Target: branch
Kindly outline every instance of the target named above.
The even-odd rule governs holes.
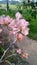
[[[17,54],[13,54],[8,56],[4,59],[6,59],[13,56],[14,55],[15,56]]]
[[[4,57],[6,53],[13,44],[14,46],[14,44],[17,40],[17,39],[14,41],[13,42],[4,52],[0,60],[1,62]]]
[[[6,62],[10,65],[11,65],[13,64],[9,61],[8,60],[4,61]]]
[[[4,52],[0,60],[2,60],[6,53],[9,49],[8,47]]]

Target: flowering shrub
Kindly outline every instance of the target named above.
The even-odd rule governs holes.
[[[0,17],[0,44],[3,45],[4,49],[5,49],[3,54],[0,59],[0,63],[4,62],[4,61],[9,64],[12,65],[23,65],[21,64],[25,65],[27,63],[29,63],[24,60],[22,59],[25,58],[23,59],[28,58],[28,54],[26,53],[23,54],[22,50],[20,49],[19,48],[16,44],[17,39],[19,41],[21,41],[22,40],[24,36],[28,35],[29,31],[28,25],[30,24],[24,19],[22,19],[22,16],[18,11],[15,15],[15,19],[13,19],[8,16],[4,17]],[[5,55],[8,55],[8,56],[4,58]],[[9,51],[10,51],[9,54],[7,54],[8,52]],[[12,48],[12,51],[9,50]],[[13,60],[8,59],[11,58]],[[11,52],[11,56],[10,54]],[[13,62],[10,62],[11,61]],[[30,64],[28,64],[28,65],[29,65]]]

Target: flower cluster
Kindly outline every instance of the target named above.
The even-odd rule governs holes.
[[[24,58],[28,58],[29,54],[27,53],[22,53],[22,50],[21,49],[17,49],[17,53],[21,55],[23,59]]]
[[[15,19],[13,19],[8,16],[4,17],[0,17],[0,25],[2,25],[9,28],[9,35],[12,35],[13,33],[14,37],[15,35],[18,40],[22,40],[23,36],[24,36],[28,35],[29,31],[28,24],[29,26],[29,22],[28,22],[24,19],[22,19],[22,16],[18,11],[15,15]],[[2,32],[2,28],[0,28],[0,34]]]
[[[29,23],[30,22],[28,22],[24,19],[22,19],[22,16],[18,11],[15,15],[15,19],[13,19],[8,16],[4,17],[0,17],[0,24],[3,25],[8,26],[10,28],[9,33],[10,34],[11,34],[15,35],[18,40],[22,40],[23,36],[24,35],[28,35],[29,31],[28,33],[29,29],[28,27]],[[0,27],[0,32],[1,34],[2,30]]]
[[[22,15],[18,12],[19,13],[16,13],[15,17],[17,18],[13,20],[12,21],[9,25],[9,27],[13,28],[12,29],[12,33],[15,34],[16,34],[17,38],[18,38],[22,39],[23,35],[28,35],[29,27],[28,29],[29,22],[28,22],[24,19],[22,19]]]
[[[13,54],[9,56],[8,57],[12,57],[13,56],[13,60],[16,57],[16,58],[19,57],[18,61],[20,59],[22,61],[21,59],[23,58],[28,58],[28,54],[27,53],[23,53],[21,49],[19,49],[15,43],[17,39],[18,41],[21,41],[23,39],[24,36],[28,35],[29,32],[29,28],[28,28],[29,22],[22,18],[22,15],[18,12],[15,14],[15,19],[13,19],[8,16],[4,17],[3,16],[0,16],[0,43],[4,43],[4,49],[7,49],[4,52],[0,60],[2,61],[2,60],[7,52],[13,46],[12,50]],[[8,44],[9,42],[10,44]],[[5,59],[7,59],[7,57]],[[14,61],[15,62],[16,59]],[[8,63],[10,63],[9,61]],[[12,45],[10,46],[10,45]],[[11,65],[13,65],[11,64]],[[14,46],[13,45],[14,45]],[[7,47],[7,48],[6,48]],[[18,64],[17,65],[18,65]]]

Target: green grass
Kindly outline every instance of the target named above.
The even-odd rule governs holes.
[[[14,10],[18,8],[16,7],[18,6],[14,5],[9,4],[9,8]],[[5,4],[0,4],[0,6],[4,9],[6,9],[7,5]]]
[[[29,35],[28,36],[33,39],[37,40],[37,12],[33,11],[32,10],[32,9],[27,10],[29,9],[26,9],[22,10],[23,19],[24,17],[28,22],[29,20],[29,25],[30,23],[29,28],[30,28]],[[8,15],[13,18],[15,17],[15,12],[16,14],[17,10],[10,10],[8,13],[6,10],[2,9],[1,11],[0,9],[0,15],[4,15],[3,14],[7,16]]]

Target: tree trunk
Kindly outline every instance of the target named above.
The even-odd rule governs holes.
[[[9,4],[8,0],[7,1],[7,11],[9,11]]]
[[[28,0],[28,4],[30,1],[31,0]]]

